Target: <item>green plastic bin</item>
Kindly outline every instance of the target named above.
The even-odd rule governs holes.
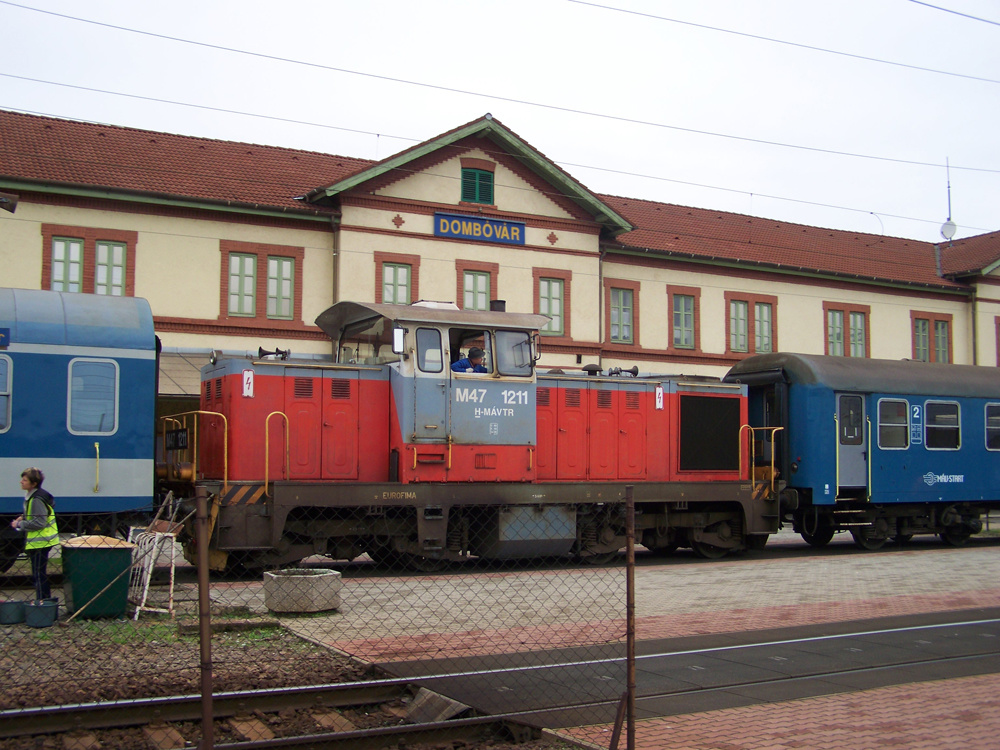
[[[89,619],[124,616],[127,612],[133,544],[112,537],[98,536],[83,536],[62,542],[64,596],[67,612],[76,613],[76,617]]]

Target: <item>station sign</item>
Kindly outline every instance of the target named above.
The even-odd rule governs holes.
[[[525,223],[468,215],[437,212],[434,216],[434,236],[476,241],[516,245],[525,245]]]

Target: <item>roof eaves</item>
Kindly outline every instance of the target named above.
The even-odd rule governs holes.
[[[26,190],[34,192],[125,201],[237,213],[276,216],[290,216],[307,220],[327,221],[336,211],[313,206],[298,208],[290,206],[267,205],[146,191],[136,191],[119,188],[111,189],[105,186],[84,184],[9,179],[0,174],[0,185],[12,190]]]
[[[699,263],[728,268],[744,268],[751,267],[764,269],[775,273],[822,279],[850,280],[862,284],[912,289],[921,288],[958,294],[969,294],[971,290],[969,286],[961,282],[955,281],[950,285],[928,283],[846,273],[756,260],[724,258],[676,251],[629,247],[616,245],[607,247],[608,252],[645,257],[656,256],[665,257],[683,262]]]

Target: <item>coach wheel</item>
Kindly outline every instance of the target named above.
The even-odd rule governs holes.
[[[905,534],[898,534],[892,537],[893,542],[900,545],[905,544],[912,540],[914,535],[909,533]]]
[[[941,539],[947,544],[954,547],[961,547],[965,545],[972,534],[967,529],[963,528],[957,529],[947,529],[940,534]]]
[[[835,530],[827,518],[819,516],[819,509],[814,507],[811,511],[802,512],[798,525],[800,535],[811,547],[821,548],[827,545],[833,538]]]
[[[885,545],[888,540],[886,536],[875,536],[875,531],[870,527],[859,527],[851,530],[855,545],[864,550],[873,551],[880,549]]]
[[[15,537],[14,538],[0,539],[0,573],[4,573],[9,570],[22,552],[24,547],[24,539]]]
[[[727,555],[730,550],[727,548],[720,547],[701,541],[692,541],[691,546],[696,555],[704,559],[719,559]]]

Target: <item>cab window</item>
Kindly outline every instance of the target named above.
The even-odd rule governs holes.
[[[416,333],[417,363],[419,370],[426,372],[441,372],[443,368],[443,356],[441,334],[437,329],[418,328]]]
[[[531,341],[528,333],[521,331],[496,331],[496,360],[498,371],[501,375],[516,376],[530,376],[532,371],[532,352]]]

